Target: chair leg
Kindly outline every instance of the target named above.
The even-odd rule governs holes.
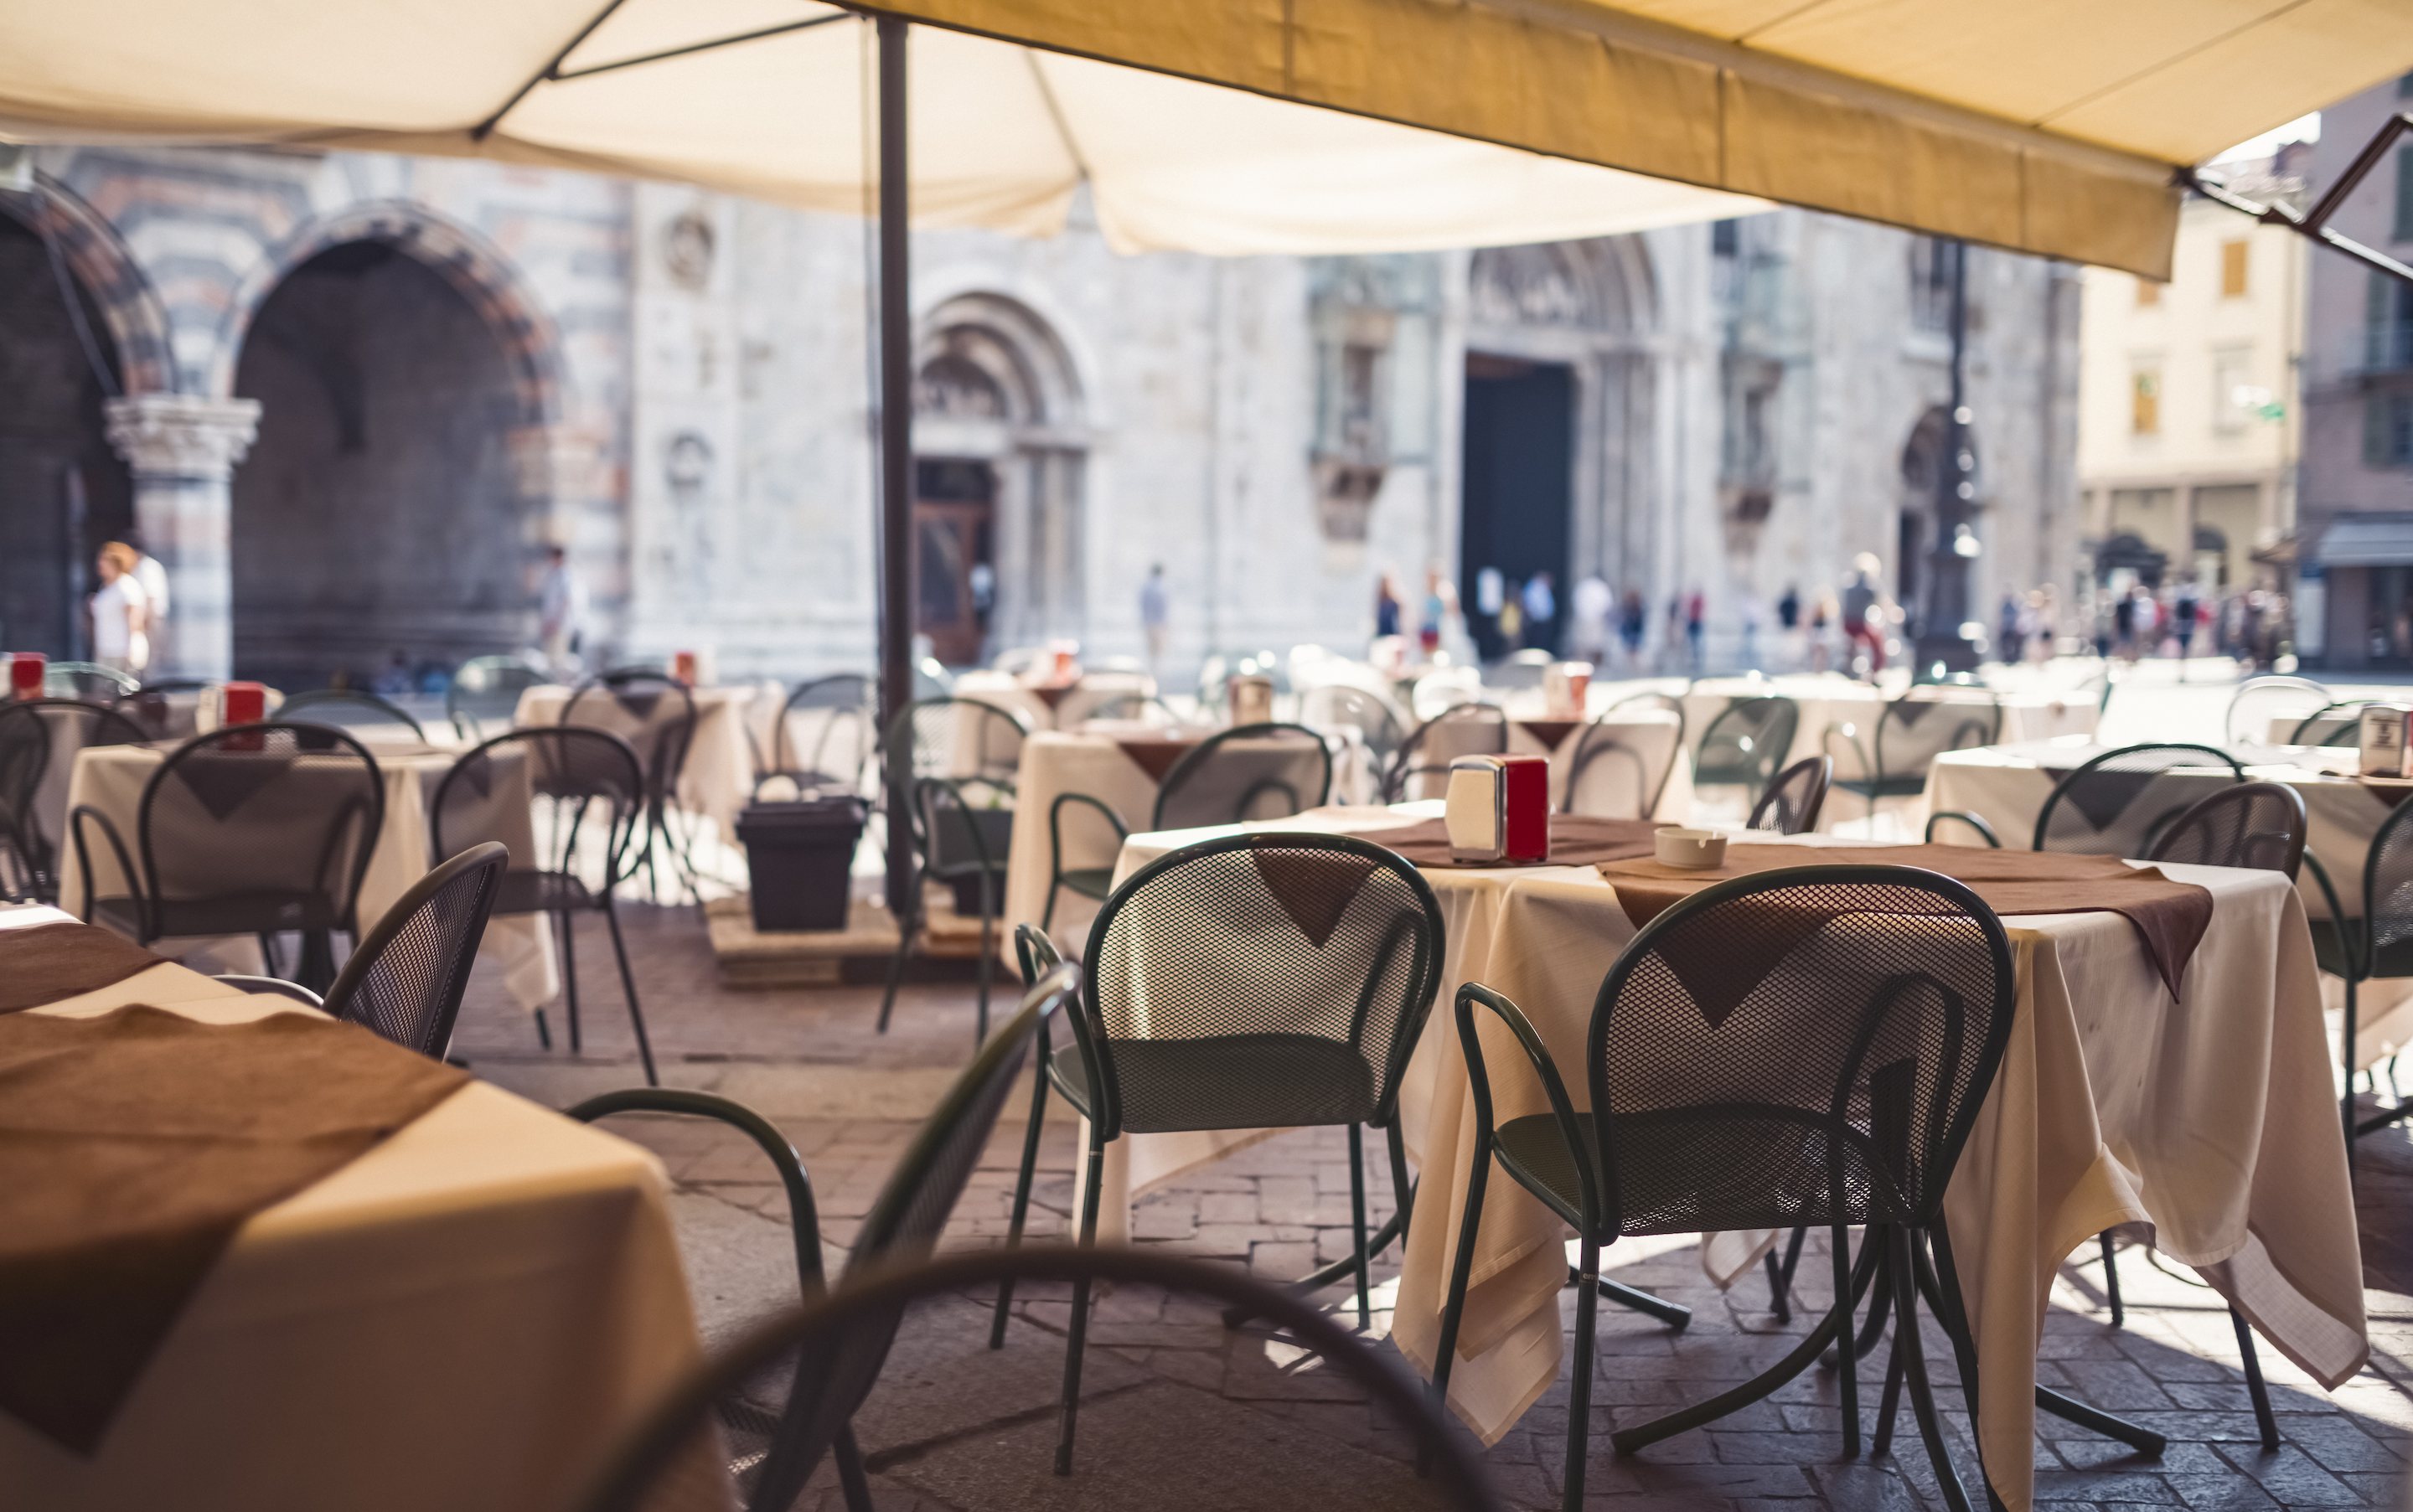
[[[896,952],[893,957],[877,1025],[877,1032],[883,1034],[888,1030],[895,1000],[912,942],[919,925],[919,912],[909,905],[908,914],[899,921],[899,938]]]
[[[1033,1059],[1034,1090],[1013,1202],[1006,1248],[1017,1248],[1023,1237],[1038,1150],[1042,1135],[1048,1080],[1044,1057]],[[992,1350],[1003,1347],[1014,1288],[1011,1275],[1000,1282],[990,1342]]]
[[[1370,1309],[1369,1266],[1369,1232],[1366,1205],[1361,1126],[1353,1122],[1346,1127],[1350,1168],[1355,1295],[1359,1328],[1370,1328]]]
[[[1041,921],[1041,931],[1052,937],[1052,919],[1061,883],[1061,873],[1052,873]]]
[[[984,868],[980,879],[981,899],[981,935],[975,1046],[985,1043],[988,1029],[990,992],[994,965],[994,934],[996,915],[996,904],[993,874]]]
[[[2124,1312],[2116,1266],[2115,1252],[2112,1237],[2110,1231],[2105,1231],[2098,1236],[2105,1278],[2106,1294],[2112,1327],[2124,1327]]]
[[[564,912],[556,914],[560,933],[563,956],[563,973],[570,1055],[577,1056],[583,1048],[574,952],[574,919],[571,913]]]
[[[1788,1325],[1792,1319],[1790,1292],[1791,1279],[1806,1238],[1806,1227],[1798,1226],[1792,1231],[1784,1258],[1780,1261],[1773,1247],[1765,1255],[1770,1288],[1770,1309],[1777,1322]]]
[[[2231,1307],[2230,1314],[2241,1353],[2242,1366],[2254,1409],[2263,1450],[2273,1453],[2282,1445],[2251,1328],[2240,1313]]]
[[[535,1025],[540,1040],[540,1048],[549,1051],[553,1044],[549,1024],[545,1011],[540,1007],[534,1011]]]
[[[1914,1411],[1931,1462],[1932,1470],[1950,1512],[1971,1512],[1970,1502],[1951,1462],[1926,1369],[1917,1318],[1917,1291],[1912,1264],[1911,1235],[1906,1228],[1891,1228],[1886,1236],[1891,1247],[1888,1262],[1895,1271],[1896,1346],[1901,1354]]]
[[[1581,1241],[1575,1342],[1570,1387],[1562,1512],[1582,1512],[1584,1481],[1588,1456],[1589,1418],[1598,1288],[1599,1247],[1589,1235]]]
[[[2353,1079],[2356,1039],[2358,1035],[2358,983],[2350,973],[2345,977],[2345,999],[2341,1057],[2345,1074],[2341,1105],[2350,1192],[2355,1173],[2356,1143],[2360,1133],[2356,1117]],[[2343,940],[2342,926],[2338,932]]]
[[[1857,1354],[1854,1348],[1853,1310],[1857,1282],[1849,1253],[1848,1228],[1841,1223],[1833,1225],[1830,1234],[1832,1277],[1835,1289],[1835,1305],[1829,1316],[1838,1321],[1837,1348],[1844,1459],[1858,1458],[1860,1445],[1860,1424],[1858,1415]],[[1864,1232],[1862,1264],[1867,1265],[1875,1253],[1875,1230]]]
[[[1900,1395],[1903,1375],[1903,1359],[1899,1335],[1888,1352],[1887,1371],[1871,1445],[1872,1457],[1881,1457],[1888,1454],[1897,1418]]]
[[[850,1423],[838,1431],[832,1445],[834,1459],[847,1512],[875,1512],[875,1505],[871,1495],[859,1447]]]
[[[1446,1417],[1448,1389],[1491,1160],[1489,1142],[1478,1139],[1469,1177],[1460,1228],[1447,1290],[1444,1297],[1433,1369],[1432,1388],[1436,1410]],[[1429,1468],[1429,1454],[1419,1455],[1420,1474]]]
[[[1058,1475],[1071,1475],[1081,1372],[1090,1301],[1090,1282],[1085,1278],[1075,1281],[1068,1333],[1067,1355],[1060,1404],[1059,1437],[1054,1469]],[[1087,1180],[1078,1241],[1083,1248],[1093,1247],[1100,1201],[1103,1147],[1093,1134],[1088,1161]]]
[[[602,911],[606,918],[631,1020],[648,1086],[659,1086],[659,1082],[631,968],[611,897],[607,893]]]

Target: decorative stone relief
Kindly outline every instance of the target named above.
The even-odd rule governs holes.
[[[215,399],[185,394],[151,393],[109,400],[106,406],[107,436],[137,477],[170,477],[227,482],[257,436],[260,405],[249,399]]]
[[[716,236],[710,221],[701,213],[691,209],[672,219],[663,229],[661,253],[665,268],[677,287],[693,291],[702,291],[709,283],[716,254]]]

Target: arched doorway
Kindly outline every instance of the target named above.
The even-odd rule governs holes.
[[[1915,619],[1920,615],[1930,574],[1928,558],[1936,547],[1937,493],[1948,460],[1945,453],[1950,433],[1949,414],[1944,406],[1929,408],[1914,426],[1901,455],[1902,490],[1895,544],[1896,599]],[[1961,444],[1970,454],[1965,475],[1974,491],[1977,475],[1975,434],[1964,426]]]
[[[339,681],[365,687],[392,674],[398,659],[419,674],[530,641],[528,567],[535,533],[514,462],[514,434],[530,420],[524,385],[495,329],[452,280],[393,241],[372,237],[332,245],[293,268],[260,302],[243,338],[233,390],[262,406],[258,437],[233,481],[232,556],[234,663],[238,673],[292,689]]]
[[[929,637],[933,655],[951,664],[973,663],[994,649],[1083,633],[1086,607],[1083,485],[1088,445],[1080,387],[1068,353],[1051,328],[1026,305],[999,295],[974,292],[947,300],[925,320],[915,383],[915,630]]]
[[[101,308],[71,271],[66,276],[77,304],[71,309],[58,281],[62,268],[35,230],[0,213],[0,649],[38,651],[54,658],[81,657],[88,648],[81,607],[100,544],[130,533],[134,515],[131,476],[106,438],[103,402],[123,380],[119,354]]]

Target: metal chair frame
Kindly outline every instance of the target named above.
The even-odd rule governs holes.
[[[694,738],[699,716],[690,686],[657,666],[614,667],[585,679],[574,687],[556,722],[570,727],[582,700],[599,694],[618,698],[628,688],[644,683],[659,684],[659,696],[676,695],[681,713],[660,728],[653,752],[644,764],[648,792],[645,843],[641,857],[646,871],[649,895],[659,897],[659,879],[655,855],[657,842],[668,850],[680,873],[690,900],[701,905],[702,897],[691,856],[692,838],[674,835],[670,821],[683,767]]]
[[[980,885],[982,940],[975,1043],[986,1040],[994,955],[992,944],[1008,857],[1002,852],[993,856],[977,823],[968,817],[977,809],[964,791],[977,786],[1014,800],[1023,743],[1031,732],[1022,719],[1010,710],[978,698],[946,694],[912,701],[893,719],[879,748],[879,763],[884,773],[892,751],[902,746],[911,776],[906,794],[912,810],[906,816],[918,866],[905,889],[908,915],[897,920],[899,935],[877,1022],[877,1032],[886,1033],[910,954],[927,919],[926,882],[934,877],[950,882],[978,877]],[[941,772],[916,737],[917,719],[930,710],[960,706],[970,710],[980,730],[981,768],[970,774]],[[965,814],[961,828],[970,854],[942,867],[935,863],[937,815],[943,811]],[[1014,773],[992,769],[987,758],[989,720],[1002,721],[1014,734]],[[885,782],[878,809],[894,824],[896,816],[885,813]]]
[[[425,729],[415,716],[380,695],[364,690],[339,689],[310,689],[289,696],[279,707],[277,718],[287,723],[324,723],[333,728],[349,730],[350,726],[329,720],[304,719],[300,711],[323,706],[355,709],[377,716],[377,722],[397,723],[407,727],[418,741],[426,742]]]
[[[403,1045],[436,1060],[445,1060],[469,973],[510,859],[508,848],[497,842],[484,842],[442,861],[427,872],[387,910],[355,948],[320,1003],[333,1017],[377,1031],[360,1001],[364,983],[423,907],[466,873],[482,873],[472,906],[475,923],[454,958],[444,963],[444,975],[437,992],[437,1008],[422,1040]]]
[[[170,753],[147,780],[138,806],[135,852],[130,852],[109,815],[87,804],[71,809],[69,823],[85,885],[81,916],[95,918],[94,872],[86,832],[87,823],[97,825],[126,880],[138,923],[137,942],[147,945],[167,934],[153,827],[154,808],[165,783],[198,752],[227,747],[230,737],[290,731],[298,741],[318,742],[321,753],[346,748],[365,765],[366,805],[348,805],[336,817],[334,840],[356,815],[362,821],[357,850],[332,926],[359,941],[358,897],[382,826],[385,806],[382,773],[371,752],[350,734],[330,726],[274,720],[225,727],[190,739]],[[305,988],[334,981],[331,929],[304,928],[299,974]],[[274,975],[274,920],[262,920],[257,929]],[[331,852],[320,856],[320,878],[332,858]]]
[[[2260,745],[2269,741],[2267,715],[2264,729],[2241,732],[2238,728],[2238,713],[2241,705],[2249,706],[2258,694],[2287,691],[2306,699],[2316,708],[2325,707],[2333,702],[2331,689],[2314,679],[2283,675],[2265,675],[2249,678],[2239,685],[2224,713],[2223,735],[2228,743]]]
[[[1710,721],[1694,754],[1695,786],[1741,786],[1755,793],[1762,791],[1784,764],[1798,733],[1799,706],[1792,699],[1763,695],[1735,700]],[[1734,737],[1737,755],[1731,760],[1710,758],[1730,720],[1744,725],[1764,716],[1769,722],[1747,737]],[[1741,738],[1755,740],[1768,735],[1765,751],[1742,747]]]
[[[150,737],[141,725],[117,708],[88,700],[41,697],[0,703],[0,736],[13,720],[32,720],[37,737],[28,739],[22,766],[0,768],[0,854],[15,857],[15,867],[22,872],[23,887],[0,891],[0,897],[53,903],[57,901],[59,849],[69,837],[44,837],[31,807],[41,792],[52,754],[52,735],[40,712],[46,709],[68,709],[94,719],[94,734],[113,737],[85,741],[78,750],[97,746],[143,743]],[[0,740],[0,761],[7,757],[4,740]]]
[[[2374,699],[2355,699],[2332,702],[2302,719],[2291,734],[2289,744],[2324,746],[2359,744],[2360,711],[2385,702]],[[2342,742],[2309,740],[2307,736],[2326,733],[2318,728],[2326,720],[2332,720],[2345,728],[2335,733],[2346,734],[2349,738]]]
[[[1814,833],[1832,778],[1832,759],[1819,754],[1792,763],[1771,779],[1752,810],[1744,827],[1753,830],[1769,830],[1787,834]],[[1794,828],[1783,827],[1783,805],[1795,784],[1805,790],[1798,807]]]
[[[63,696],[84,702],[92,693],[118,699],[135,693],[143,687],[141,680],[134,674],[91,661],[66,660],[49,662],[45,668],[44,682],[46,694],[54,680],[73,691]]]
[[[1887,771],[1886,764],[1887,734],[1890,728],[1909,732],[1915,723],[1900,711],[1914,705],[1929,710],[1919,720],[1950,717],[1944,712],[1954,707],[1983,712],[1981,717],[1963,716],[1952,733],[1951,743],[1928,755],[1929,763],[1940,752],[1997,744],[2004,714],[1999,695],[1967,682],[1924,684],[1885,704],[1867,747],[1860,744],[1846,724],[1830,723],[1821,739],[1830,755],[1839,737],[1855,759],[1860,776],[1833,778],[1833,786],[1863,796],[1872,821],[1877,799],[1922,792],[1929,773],[1924,764],[1917,771]],[[1925,689],[1952,688],[1963,695],[1959,697],[1926,696]],[[1972,688],[1986,695],[1981,699],[1965,696]]]
[[[538,788],[533,796],[555,801],[557,820],[563,805],[569,805],[567,823],[557,825],[555,854],[532,858],[539,864],[523,871],[577,881],[576,891],[549,892],[540,885],[535,905],[521,909],[498,900],[496,911],[509,916],[538,912],[553,918],[560,945],[570,1053],[583,1051],[572,919],[580,912],[598,912],[605,918],[647,1083],[659,1086],[659,1077],[616,911],[616,887],[635,873],[636,835],[647,813],[646,780],[642,762],[626,740],[608,731],[583,726],[547,725],[510,731],[487,739],[463,754],[442,777],[428,806],[432,853],[442,858],[452,853],[443,828],[452,788],[474,763],[487,762],[495,750],[510,748],[532,749],[551,745],[591,748],[604,763],[624,762],[630,796],[625,807],[614,793],[600,787],[549,793]],[[605,802],[602,885],[588,888],[574,873],[579,838],[592,804]],[[540,1008],[535,1015],[541,1044],[550,1049],[551,1032]]]
[[[786,696],[775,719],[769,762],[757,755],[757,782],[767,776],[785,775],[802,786],[838,785],[854,792],[861,784],[864,762],[859,759],[852,773],[843,775],[828,771],[822,763],[832,735],[842,720],[855,724],[857,753],[866,758],[880,746],[873,680],[862,674],[839,673],[800,681]],[[794,761],[788,723],[791,715],[807,707],[828,710],[831,718],[816,738],[809,763]],[[853,685],[859,696],[851,703],[807,704],[805,700],[848,684]]]
[[[490,690],[476,688],[464,694],[463,682],[474,674],[481,677],[490,674],[497,676],[496,691],[509,687],[514,692],[512,718],[516,714],[517,696],[531,687],[547,685],[555,681],[550,672],[517,656],[494,655],[472,658],[455,669],[446,688],[446,717],[462,739],[474,741],[482,737],[485,716],[465,706],[466,700]]]
[[[1509,747],[1509,723],[1505,711],[1496,704],[1476,701],[1455,703],[1419,726],[1404,739],[1381,784],[1381,795],[1385,804],[1401,801],[1411,784],[1418,778],[1448,773],[1448,763],[1415,765],[1415,759],[1436,730],[1446,724],[1458,725],[1477,723],[1496,726],[1496,738],[1488,751],[1462,752],[1458,754],[1505,754]]]

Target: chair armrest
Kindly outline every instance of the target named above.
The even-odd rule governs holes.
[[[236,973],[222,973],[215,976],[213,980],[235,986],[248,993],[283,996],[317,1008],[324,1008],[324,999],[305,986],[275,977]]]
[[[1922,837],[1926,843],[1935,843],[1936,826],[1946,820],[1956,821],[1976,830],[1990,848],[2004,849],[1999,836],[1986,820],[1974,812],[1962,810],[1940,810],[1931,815],[1927,822]]]
[[[1601,1178],[1560,1075],[1536,1030],[1516,1004],[1505,996],[1473,982],[1462,985],[1456,998],[1456,1016],[1474,1101],[1479,1149],[1493,1149],[1496,1128],[1488,1073],[1476,1030],[1475,1007],[1481,1005],[1506,1025],[1523,1049],[1548,1103],[1553,1117],[1569,1149],[1580,1179],[1583,1213],[1587,1227],[1597,1234],[1605,1209]]]
[[[95,903],[95,877],[85,830],[86,820],[97,824],[108,840],[137,909],[145,941],[155,938],[155,919],[140,874],[122,838],[106,813],[89,805],[78,805],[69,815],[69,825],[83,880],[82,908],[78,915],[88,922],[92,919]]]
[[[2355,936],[2348,933],[2346,926],[2347,916],[2327,869],[2307,848],[2302,855],[2302,866],[2309,870],[2323,897],[2341,947],[2341,954],[2348,956],[2347,964],[2356,980],[2368,980],[2376,964],[2376,932],[2366,927],[2362,932],[2361,951],[2355,951]],[[2353,1046],[2347,1046],[2346,1052],[2349,1061],[2353,1054]],[[2354,955],[2361,955],[2361,960],[2350,958]]]
[[[736,1128],[754,1141],[778,1170],[789,1199],[801,1287],[808,1303],[826,1289],[816,1199],[804,1164],[785,1136],[761,1115],[740,1104],[710,1093],[674,1089],[640,1088],[601,1094],[565,1110],[566,1116],[585,1123],[623,1112],[658,1112],[711,1119]]]
[[[1093,810],[1106,821],[1113,829],[1118,843],[1129,837],[1129,830],[1114,810],[1102,800],[1084,793],[1067,792],[1058,795],[1050,804],[1048,821],[1052,873],[1060,874],[1063,852],[1060,832],[1061,818],[1068,805],[1083,807]]]

